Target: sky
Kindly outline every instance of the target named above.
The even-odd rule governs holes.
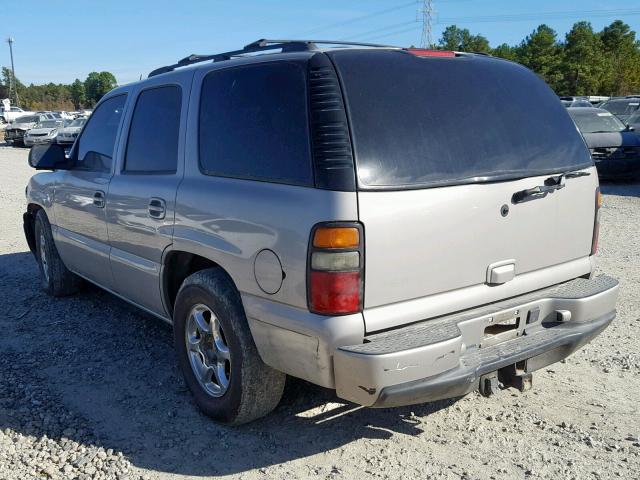
[[[13,37],[16,75],[23,83],[70,83],[76,78],[84,80],[90,71],[111,71],[120,84],[135,81],[157,67],[173,63],[191,53],[208,54],[237,49],[259,38],[328,39],[363,41],[403,46],[419,45],[421,40],[420,1],[400,0],[282,0],[278,1],[238,0],[127,0],[93,1],[89,0],[27,1],[0,0],[3,19],[0,23],[0,65],[10,66],[9,48],[5,38]],[[502,43],[517,44],[539,24],[545,23],[555,29],[562,39],[575,21],[586,20],[597,30],[619,18],[640,33],[640,0],[538,0],[534,2],[519,0],[433,0],[433,38],[437,41],[446,25],[455,24],[487,37],[493,47]]]

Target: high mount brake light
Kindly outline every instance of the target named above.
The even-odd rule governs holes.
[[[597,253],[599,240],[600,220],[600,210],[602,206],[603,202],[603,197],[599,187],[597,187],[595,194],[595,208],[594,223],[591,252],[591,255],[595,255]]]
[[[425,49],[409,48],[405,50],[414,55],[422,57],[454,57],[456,56],[455,52],[451,51],[439,50]]]
[[[308,276],[307,281],[309,310],[314,313],[325,315],[340,315],[356,313],[362,310],[363,296],[363,243],[362,228],[359,224],[353,223],[340,224],[332,223],[317,225],[312,231],[308,259]]]

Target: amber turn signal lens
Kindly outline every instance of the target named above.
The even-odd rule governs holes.
[[[596,200],[597,204],[597,208],[601,208],[603,203],[603,196],[599,189],[598,189],[596,194],[597,196]]]
[[[314,235],[313,246],[317,248],[357,248],[359,245],[359,232],[357,228],[349,227],[321,227],[316,230]]]

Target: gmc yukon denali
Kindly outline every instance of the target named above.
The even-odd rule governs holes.
[[[194,55],[152,72],[147,79],[117,88],[103,97],[67,155],[59,144],[33,147],[29,163],[40,171],[29,182],[24,225],[27,240],[39,265],[43,290],[56,297],[72,294],[87,280],[173,325],[175,351],[187,385],[201,410],[219,422],[238,425],[267,414],[278,405],[287,374],[332,389],[342,399],[373,408],[406,405],[465,395],[475,389],[488,396],[499,387],[530,388],[532,371],[563,359],[598,335],[614,319],[618,285],[612,277],[594,275],[601,202],[597,173],[583,140],[558,98],[535,74],[518,64],[484,55],[334,42],[260,40],[235,51],[203,56]]]

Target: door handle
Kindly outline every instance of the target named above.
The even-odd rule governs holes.
[[[103,191],[96,191],[94,194],[93,199],[93,205],[99,208],[104,208],[105,204],[105,195]]]
[[[154,197],[149,200],[148,209],[149,216],[156,219],[164,219],[166,214],[166,203],[164,199]]]

